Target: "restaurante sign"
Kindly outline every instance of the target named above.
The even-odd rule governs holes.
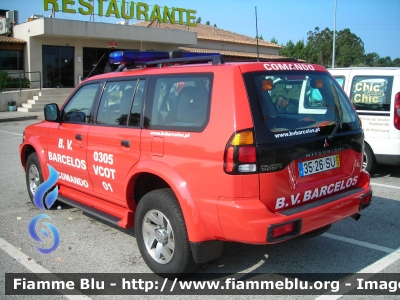
[[[56,12],[71,13],[79,13],[83,15],[90,15],[94,13],[99,16],[122,18],[128,20],[133,19],[149,21],[153,21],[156,20],[161,23],[170,23],[175,24],[176,22],[181,25],[185,23],[189,26],[196,26],[195,17],[195,10],[174,7],[168,8],[167,6],[161,7],[156,4],[150,9],[148,4],[141,2],[128,1],[106,0],[98,0],[98,5],[96,8],[92,1],[88,0],[44,0],[44,11],[53,10]],[[77,10],[70,7],[75,5],[76,1],[80,5]],[[117,2],[121,2],[119,6]]]

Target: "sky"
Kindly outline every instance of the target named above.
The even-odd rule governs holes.
[[[264,40],[269,41],[274,37],[280,45],[285,45],[290,39],[295,43],[300,40],[306,41],[308,32],[318,27],[323,31],[327,26],[330,30],[334,30],[335,12],[335,1],[336,1],[336,30],[338,31],[348,28],[364,42],[365,53],[375,52],[381,57],[390,56],[392,60],[400,57],[400,0],[230,0],[194,0],[190,1],[184,0],[141,0],[152,8],[154,5],[183,8],[194,10],[196,19],[200,17],[203,24],[208,20],[212,25],[216,24],[218,28],[253,37],[256,37],[256,19],[255,8],[257,8],[258,35],[262,36]],[[17,10],[19,15],[19,23],[24,23],[32,14],[41,14],[46,17],[50,16],[51,11],[44,11],[44,0],[0,0],[0,9]],[[56,13],[56,18],[86,21],[92,21],[91,17],[78,14],[64,13],[60,11]],[[113,18],[94,16],[94,22],[115,23],[121,20]],[[77,9],[81,6],[78,0],[67,0],[76,4],[67,7]],[[109,0],[103,0],[104,11],[108,8]],[[60,7],[63,0],[52,0],[58,2]],[[131,20],[131,24],[137,20]],[[118,4],[123,1],[117,0]],[[83,0],[87,2],[91,0]]]

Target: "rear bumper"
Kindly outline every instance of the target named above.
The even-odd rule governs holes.
[[[226,240],[254,244],[266,244],[278,242],[268,242],[268,229],[275,225],[297,220],[300,220],[301,228],[298,230],[300,235],[317,229],[353,215],[368,205],[362,205],[361,199],[372,192],[369,183],[364,182],[364,186],[359,186],[331,196],[317,200],[307,204],[276,212],[269,211],[263,203],[257,198],[246,198],[236,199],[220,198],[217,205],[220,223]],[[290,238],[279,239],[281,241]]]

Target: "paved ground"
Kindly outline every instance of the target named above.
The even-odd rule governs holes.
[[[324,276],[334,275],[333,280],[371,280],[373,274],[380,274],[389,278],[392,291],[388,292],[383,282],[377,289],[360,287],[354,283],[349,286],[345,283],[346,290],[334,295],[326,295],[315,286],[315,292],[307,295],[298,295],[296,290],[287,290],[280,296],[267,291],[258,291],[253,295],[245,294],[251,292],[235,289],[236,295],[229,295],[225,287],[216,290],[213,299],[268,300],[282,299],[321,300],[353,300],[400,299],[399,271],[400,267],[400,217],[400,169],[395,166],[379,166],[370,181],[374,191],[371,206],[361,212],[362,216],[356,223],[351,217],[335,223],[327,233],[311,239],[300,238],[272,245],[249,245],[238,243],[225,243],[222,257],[203,264],[191,280],[211,277],[211,282],[223,280],[225,275],[239,276],[240,280],[254,280],[258,274],[270,274],[282,277],[306,279],[309,274],[318,274],[317,282],[329,283]],[[212,298],[201,294],[200,290],[186,294],[168,296],[172,290],[168,287],[162,295],[156,289],[147,295],[140,295],[137,290],[129,288],[125,291],[119,281],[117,295],[101,295],[84,290],[84,295],[58,295],[36,296],[29,290],[29,295],[6,295],[5,276],[9,273],[23,273],[22,278],[34,273],[51,273],[51,275],[70,274],[79,280],[83,278],[92,278],[106,274],[123,276],[131,281],[134,277],[153,283],[147,278],[151,272],[145,263],[137,246],[134,229],[124,229],[108,224],[77,209],[63,205],[46,212],[51,219],[50,223],[58,229],[61,239],[60,244],[56,251],[47,255],[40,253],[34,246],[50,245],[53,241],[52,235],[47,236],[41,235],[43,244],[31,239],[28,229],[30,221],[42,212],[33,206],[27,193],[26,179],[19,155],[19,149],[24,129],[38,120],[19,121],[0,123],[0,292],[0,299],[27,300],[38,299],[109,300],[151,299],[198,300]],[[5,112],[0,116],[6,116],[12,117],[11,113]],[[100,278],[108,284],[110,281]]]

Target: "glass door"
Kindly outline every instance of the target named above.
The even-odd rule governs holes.
[[[58,46],[49,46],[43,45],[42,48],[43,79],[43,87],[60,87],[58,88],[67,87],[74,87],[74,47]]]

